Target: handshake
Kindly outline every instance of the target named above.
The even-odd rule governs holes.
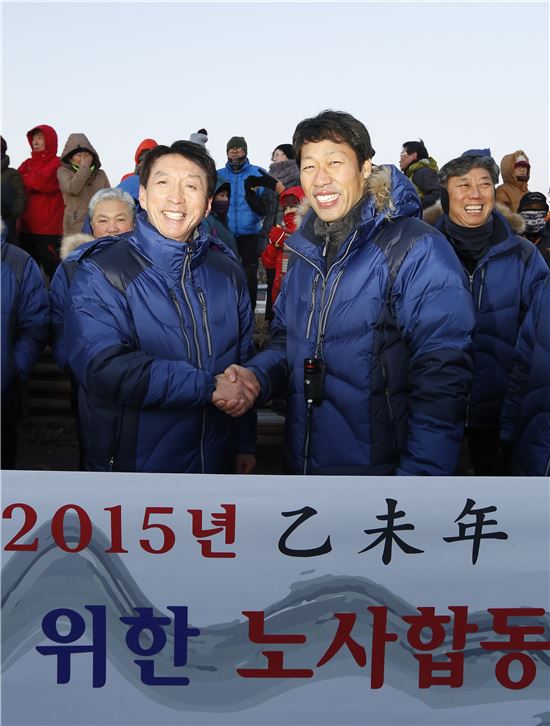
[[[216,387],[212,396],[212,403],[220,410],[233,417],[243,416],[254,404],[261,390],[258,380],[253,372],[239,365],[233,364],[226,369],[224,373],[216,375]]]

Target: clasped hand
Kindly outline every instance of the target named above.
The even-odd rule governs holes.
[[[233,417],[243,416],[253,405],[260,392],[260,385],[254,373],[246,368],[235,364],[228,367],[223,374],[216,375],[216,388],[212,397],[212,402],[217,408]]]

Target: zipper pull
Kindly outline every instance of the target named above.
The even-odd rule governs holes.
[[[326,257],[330,240],[330,232],[327,230],[325,234],[325,244],[323,250],[323,257],[327,258]]]

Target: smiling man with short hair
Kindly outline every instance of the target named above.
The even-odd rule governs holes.
[[[544,260],[534,245],[515,232],[512,226],[517,222],[504,205],[495,208],[495,188],[500,170],[491,156],[466,153],[448,162],[440,169],[442,209],[444,213],[437,225],[449,240],[467,276],[470,293],[474,304],[476,323],[473,337],[474,349],[474,374],[467,413],[466,430],[472,470],[478,475],[496,475],[505,473],[502,462],[506,457],[499,454],[499,420],[511,370],[514,350],[521,322],[530,306],[535,287],[549,272]]]
[[[148,153],[140,173],[140,210],[133,232],[97,242],[80,261],[71,285],[71,304],[67,309],[65,332],[69,365],[79,384],[79,411],[86,469],[105,471],[251,473],[255,463],[255,419],[251,414],[242,421],[233,420],[211,405],[218,400],[232,401],[238,413],[243,411],[255,393],[240,382],[230,383],[222,373],[230,363],[244,363],[252,350],[253,319],[244,273],[231,253],[198,227],[209,210],[216,182],[215,164],[204,147],[182,140],[169,146],[157,146]]]
[[[327,111],[299,123],[292,138],[301,174],[301,184],[311,208],[298,230],[285,241],[292,255],[275,307],[271,345],[247,363],[246,369],[234,365],[225,372],[231,380],[238,378],[250,385],[260,381],[263,398],[280,394],[288,384],[288,407],[285,438],[288,470],[293,473],[367,475],[453,475],[458,459],[471,371],[472,304],[452,248],[442,235],[420,220],[421,206],[413,185],[393,166],[373,166],[374,151],[366,126],[348,113]]]

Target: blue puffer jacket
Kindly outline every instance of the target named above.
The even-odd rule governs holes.
[[[531,306],[521,327],[516,348],[508,392],[503,406],[501,438],[506,441],[515,442],[514,455],[515,474],[531,476],[550,476],[550,277],[543,284],[539,285],[533,298]]]
[[[2,319],[1,336],[1,381],[3,421],[4,426],[8,417],[12,421],[16,414],[17,386],[28,378],[44,346],[48,341],[50,321],[48,297],[40,271],[34,260],[23,250],[4,241],[4,234],[1,245],[1,313]]]
[[[254,418],[250,416],[242,423],[220,412],[210,403],[217,375],[233,362],[245,362],[252,349],[253,318],[243,270],[226,249],[219,247],[202,231],[188,244],[164,238],[147,220],[145,212],[137,214],[135,231],[81,259],[71,285],[72,304],[65,309],[65,340],[69,365],[79,384],[79,408],[87,469],[153,472],[218,472],[230,470],[236,453],[251,453],[254,449]]]
[[[63,371],[67,369],[67,357],[64,336],[65,307],[69,297],[71,283],[81,258],[118,239],[122,239],[127,235],[122,235],[117,237],[92,239],[80,245],[64,258],[57,267],[50,284],[49,295],[51,310],[51,334],[50,343],[54,360]]]
[[[503,400],[507,389],[515,345],[520,325],[529,307],[536,284],[548,275],[549,271],[542,257],[533,244],[513,232],[508,221],[498,210],[492,212],[494,228],[491,246],[471,274],[465,271],[474,305],[476,322],[473,339],[474,347],[474,374],[467,415],[467,425],[473,428],[498,428]],[[442,229],[445,222],[442,218],[437,226]]]
[[[322,242],[313,232],[313,211],[286,243],[295,253],[276,304],[272,346],[247,364],[258,375],[264,396],[277,393],[286,380],[287,368],[290,377],[286,437],[290,469],[315,474],[384,474],[453,475],[462,438],[466,399],[471,379],[471,333],[474,322],[472,306],[456,256],[446,238],[418,219],[421,208],[414,186],[394,167],[381,167],[368,179],[372,190],[363,203],[361,224],[342,246],[327,273]],[[313,408],[310,428],[304,394],[304,359],[317,353],[327,364],[322,405]]]
[[[259,176],[266,171],[260,167],[253,165],[247,159],[238,172],[234,172],[229,160],[223,168],[218,170],[218,175],[230,183],[231,187],[230,202],[228,217],[229,227],[235,236],[256,234],[260,232],[262,225],[262,218],[252,211],[245,197],[244,180],[250,176]]]

